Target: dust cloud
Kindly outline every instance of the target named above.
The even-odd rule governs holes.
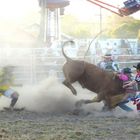
[[[56,79],[56,77],[49,77],[41,82],[37,85],[31,86],[24,86],[20,89],[18,91],[20,95],[20,97],[17,106],[21,107],[25,107],[27,110],[41,112],[63,112],[67,110],[71,110],[73,107],[73,106],[75,99],[74,97],[68,89],[63,86],[61,82]]]
[[[52,74],[48,78],[42,81],[37,85],[32,85],[34,86],[28,85],[30,86],[24,86],[21,88],[17,88],[18,93],[19,91],[20,97],[16,106],[19,107],[25,107],[27,110],[41,112],[56,112],[54,113],[61,112],[67,112],[71,111],[75,109],[75,103],[77,100],[84,99],[90,99],[94,97],[92,93],[85,89],[82,89],[82,87],[76,83],[74,86],[76,89],[78,94],[76,95],[78,96],[74,96],[69,89],[62,84],[62,82],[57,79],[56,75],[51,76],[53,75]]]
[[[16,105],[17,108],[24,107],[25,107],[26,110],[38,112],[60,113],[65,113],[72,112],[75,108],[75,102],[81,99],[92,99],[97,94],[92,93],[88,90],[87,89],[83,89],[78,83],[75,83],[74,86],[76,88],[77,92],[77,96],[74,96],[68,88],[63,85],[61,81],[58,80],[56,75],[51,75],[46,79],[42,81],[37,85],[31,85],[15,88],[19,93],[20,95],[19,99]],[[96,116],[94,117],[112,116],[112,115],[116,117],[136,117],[138,114],[135,109],[134,105],[130,104],[130,105],[134,110],[134,112],[127,112],[123,110],[118,107],[114,110],[111,112],[101,112],[102,107],[104,103],[93,103],[95,104],[91,104],[83,106],[82,109],[87,112],[90,112],[90,114]],[[3,96],[0,99],[0,110],[1,108],[9,106],[10,102],[10,99]]]

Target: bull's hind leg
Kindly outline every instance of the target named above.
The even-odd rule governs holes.
[[[119,95],[111,97],[109,96],[105,96],[104,101],[103,100],[104,105],[102,109],[102,111],[111,111],[118,105],[115,103],[118,103],[118,97],[117,99],[118,96]],[[120,96],[119,99],[120,101]]]
[[[110,107],[109,109],[109,105],[105,102],[107,101],[103,101],[104,105],[102,108],[103,113],[104,112],[112,110],[111,109]]]
[[[77,107],[75,108],[79,108],[84,104],[88,104],[96,102],[100,102],[101,100],[102,99],[98,97],[100,96],[97,96],[92,99],[90,101],[89,99],[87,100],[82,99],[82,100],[77,101],[75,105]]]
[[[85,115],[85,111],[82,109],[82,105],[96,102],[100,102],[101,100],[99,96],[97,96],[95,97],[91,100],[83,100],[83,99],[76,102],[75,107],[76,107],[73,112],[74,115],[79,115],[81,112],[83,114],[84,113]],[[86,113],[87,114],[89,114],[89,112]]]
[[[69,88],[74,95],[77,95],[77,92],[71,84],[72,83],[70,83],[66,80],[64,80],[63,83],[65,86]]]

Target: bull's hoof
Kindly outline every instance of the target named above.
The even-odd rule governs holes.
[[[14,108],[4,107],[3,109],[7,111],[21,111],[25,110],[24,106],[23,108]]]
[[[88,115],[92,113],[86,111],[83,109],[75,109],[74,111],[73,109],[72,115],[78,115],[76,116],[81,115]]]
[[[85,100],[80,100],[75,103],[75,107],[79,109],[80,108],[81,108],[84,103],[85,105]]]
[[[107,106],[103,106],[102,108],[102,112],[106,112],[110,110],[109,109]]]
[[[77,95],[77,91],[74,89],[72,89],[72,91],[73,95]]]
[[[7,107],[2,108],[7,111],[13,111],[13,108]]]
[[[74,109],[72,113],[72,115],[80,115],[81,110],[79,109]]]
[[[75,109],[71,112],[66,113],[69,115],[76,115],[76,116],[80,115],[82,110],[80,109]]]
[[[114,108],[110,108],[107,106],[103,106],[101,111],[104,112],[113,112]]]

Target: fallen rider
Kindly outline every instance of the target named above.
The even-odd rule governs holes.
[[[127,105],[126,104],[131,101],[133,101],[134,97],[135,99],[137,87],[134,85],[132,85],[130,86],[125,87],[126,91],[125,95],[122,100],[123,101],[119,103],[118,106],[122,109],[129,112],[129,111],[133,111],[134,110]],[[133,81],[133,79],[132,72],[130,68],[124,68],[121,73],[122,74],[118,74],[119,77],[123,82],[124,87],[126,85],[132,81]]]
[[[134,99],[134,103],[137,107],[137,110],[139,113],[140,109],[140,92],[139,94],[140,88],[140,63],[138,63],[137,66],[133,66],[135,69],[136,67],[136,72],[137,72],[135,77],[133,81],[129,82],[129,83],[124,85],[123,87],[125,88],[130,87],[134,85],[137,85],[138,89],[137,88],[138,94]]]
[[[13,80],[11,70],[12,72],[11,66],[6,66],[1,68],[0,69],[0,95],[2,95],[11,99],[11,102],[8,109],[11,110],[13,110],[14,107],[17,102],[18,98],[19,98],[19,94],[13,89],[11,87],[13,84]]]

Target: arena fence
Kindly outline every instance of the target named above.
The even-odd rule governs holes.
[[[51,75],[55,74],[58,78],[58,79],[62,81],[63,79],[62,65],[64,64],[65,60],[66,59],[62,56],[61,51],[60,52],[59,50],[57,55],[45,48],[0,48],[0,66],[2,67],[7,65],[14,66],[13,70],[13,74],[15,78],[15,84],[23,85],[24,84],[36,84],[41,81],[45,79]],[[127,67],[131,67],[135,64],[137,64],[140,60],[140,55],[118,55],[114,57],[120,66],[120,68]],[[87,61],[91,63],[97,64],[102,57],[98,55],[99,56],[93,55],[89,55],[85,57],[85,61]],[[84,60],[84,56],[80,56],[78,55],[77,57],[73,57],[73,59],[77,59]]]

